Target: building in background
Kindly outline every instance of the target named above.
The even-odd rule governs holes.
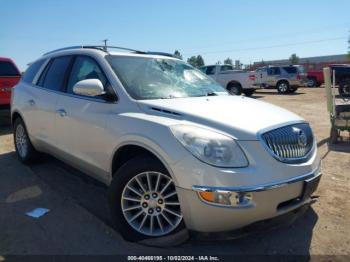
[[[301,58],[300,57],[298,65],[303,65],[306,71],[316,70],[320,70],[324,67],[328,66],[330,64],[346,64],[350,63],[349,56],[346,54],[343,54],[339,55],[335,55],[323,56],[311,57]],[[252,66],[251,65],[251,70],[254,70],[259,67],[269,65],[289,65],[290,63],[289,59],[283,59],[281,60],[276,60],[266,61],[254,62]]]

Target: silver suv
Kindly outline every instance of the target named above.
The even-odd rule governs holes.
[[[302,79],[297,67],[295,66],[269,66],[256,69],[256,85],[266,88],[277,88],[278,92],[283,94],[295,92],[298,88],[298,87],[303,85]]]
[[[202,232],[214,232],[229,231],[262,220],[268,219],[296,209],[310,202],[310,196],[317,187],[320,177],[320,161],[317,155],[316,140],[308,123],[298,116],[284,109],[249,98],[229,95],[226,90],[200,71],[178,59],[171,57],[132,50],[115,52],[110,48],[90,47],[69,48],[48,53],[32,63],[13,92],[11,110],[16,151],[20,160],[26,164],[39,159],[39,152],[49,153],[108,185],[108,199],[114,224],[125,238],[132,241],[178,235],[187,229]]]

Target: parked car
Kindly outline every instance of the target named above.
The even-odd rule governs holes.
[[[207,65],[209,66],[204,66],[200,68],[200,70],[215,80],[221,85],[228,90],[229,93],[233,95],[241,95],[242,93],[247,96],[251,96],[255,91],[257,87],[253,86],[255,82],[255,72],[246,72],[242,70],[234,70],[233,65]]]
[[[155,55],[140,51],[116,52],[111,48],[90,46],[65,48],[48,53],[32,63],[13,92],[11,112],[17,156],[24,163],[30,163],[42,152],[51,154],[108,185],[108,199],[113,222],[125,239],[135,241],[176,235],[179,231],[215,232],[230,231],[258,221],[269,219],[293,211],[310,203],[310,196],[317,187],[321,176],[316,141],[310,126],[305,120],[291,112],[273,105],[253,99],[229,95],[226,90],[212,79],[183,61],[171,57]]]
[[[283,94],[295,92],[298,88],[298,87],[303,85],[302,79],[298,71],[297,67],[293,66],[268,66],[266,67],[259,68],[255,71],[257,76],[255,85],[265,88],[277,88],[278,92]]]
[[[0,57],[0,108],[9,108],[10,106],[11,91],[13,87],[17,84],[20,79],[21,75],[20,72],[13,61],[10,58]]]
[[[308,81],[307,84],[308,87],[317,87],[321,86],[324,82],[323,70],[313,70],[312,71],[308,71],[307,74]]]

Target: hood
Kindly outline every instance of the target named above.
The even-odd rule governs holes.
[[[240,140],[257,140],[257,133],[261,130],[289,124],[292,122],[304,121],[301,117],[289,111],[271,104],[242,96],[212,96],[210,97],[196,97],[169,99],[149,100],[138,101],[139,105],[143,111],[149,114],[166,115],[183,121],[192,122],[196,124],[202,125],[225,132]]]

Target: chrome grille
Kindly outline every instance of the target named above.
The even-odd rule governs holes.
[[[273,156],[279,160],[283,162],[301,162],[305,160],[310,154],[311,150],[313,149],[314,139],[310,126],[306,123],[299,123],[275,129],[262,134],[262,138],[265,145]]]

